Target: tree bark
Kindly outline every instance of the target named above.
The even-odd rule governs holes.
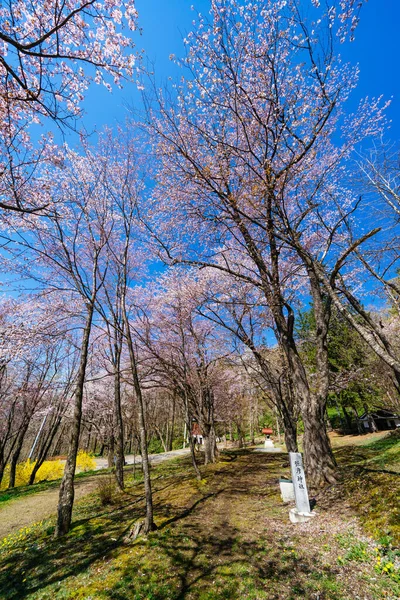
[[[191,457],[192,465],[196,475],[197,480],[201,480],[201,474],[197,463],[195,451],[195,444],[193,436],[190,431],[190,419],[189,422],[188,428],[189,432],[189,444]]]
[[[214,422],[213,410],[213,406],[209,406],[207,411],[206,420],[203,415],[199,415],[198,419],[201,431],[203,437],[204,453],[204,459],[205,465],[211,463],[215,463],[218,455],[218,451],[216,443],[216,438]],[[211,397],[211,403],[213,400]]]
[[[286,448],[288,452],[298,452],[297,431],[297,422],[291,419],[285,419],[285,415],[282,415],[284,427],[284,435]]]
[[[18,433],[17,440],[14,451],[11,457],[10,466],[10,473],[9,480],[8,489],[12,489],[15,485],[16,473],[16,469],[18,461],[20,456],[25,435],[29,425],[29,418],[22,425]]]
[[[125,462],[124,447],[124,430],[121,405],[121,364],[122,340],[123,330],[119,330],[118,323],[114,323],[114,395],[113,428],[115,447],[115,475],[117,484],[120,489],[124,491],[124,466]]]
[[[44,442],[39,451],[37,459],[35,463],[29,479],[28,485],[33,485],[38,470],[45,460],[47,456],[53,441],[58,429],[61,422],[61,417],[58,417],[52,425],[47,436]]]
[[[4,476],[4,472],[5,470],[6,464],[3,457],[1,455],[0,457],[0,485],[2,482],[2,480]]]
[[[303,439],[305,471],[307,482],[310,487],[316,488],[321,487],[327,484],[331,484],[337,481],[335,474],[335,465],[328,436],[326,431],[326,427],[320,427],[324,417],[321,407],[316,402],[312,402],[308,408],[304,422],[304,435]]]
[[[167,450],[170,451],[172,450],[173,441],[174,435],[175,417],[175,413],[176,403],[175,392],[172,397],[172,412],[170,428],[169,428],[167,440]]]
[[[352,421],[351,416],[347,411],[345,406],[343,404],[342,410],[343,408],[343,413],[345,417],[347,426],[347,429],[350,435],[352,432]]]
[[[113,427],[110,433],[108,443],[107,458],[108,468],[112,470],[115,466],[115,460],[114,462],[115,454],[115,441]]]
[[[9,457],[16,442],[16,438],[14,435],[14,440],[11,444],[7,450],[7,443],[9,439],[13,422],[15,411],[16,401],[14,400],[10,408],[7,418],[7,425],[4,432],[0,445],[0,485],[3,479],[5,470]],[[1,375],[5,373],[3,368],[0,372]]]
[[[3,479],[5,470],[9,459],[12,454],[15,445],[17,440],[17,436],[15,435],[14,434],[14,439],[7,450],[7,452],[5,452],[5,448],[3,448],[3,450],[1,454],[0,455],[0,484],[2,480]]]
[[[182,391],[181,396],[183,400],[185,419],[184,441],[185,443],[185,435],[188,436],[192,465],[198,480],[201,480],[201,474],[197,463],[195,451],[195,444],[194,439],[192,433],[192,417],[190,413],[188,393],[186,388]]]
[[[298,418],[296,412],[297,412],[294,406],[293,393],[286,381],[283,387],[279,381],[279,384],[276,393],[275,403],[277,410],[281,417],[283,425],[285,442],[286,448],[288,452],[298,452],[297,427]]]
[[[202,428],[203,436],[205,461],[205,465],[216,462],[217,454],[216,438],[215,434],[215,430],[213,426],[209,426],[205,432]]]
[[[82,404],[86,371],[88,356],[89,342],[93,317],[94,307],[93,301],[87,305],[87,313],[85,326],[83,334],[79,368],[75,393],[75,399],[73,416],[70,431],[69,448],[63,477],[61,482],[57,515],[57,521],[55,531],[55,536],[60,537],[66,534],[70,530],[74,497],[74,479],[79,442],[82,412]]]
[[[144,403],[138,373],[135,353],[129,323],[127,316],[125,302],[125,290],[123,296],[123,308],[122,306],[125,334],[129,353],[131,370],[136,398],[138,405],[138,414],[140,447],[142,459],[142,466],[144,478],[144,482],[146,506],[146,516],[144,528],[144,534],[148,533],[156,528],[153,515],[153,505],[152,490],[150,472],[150,467],[147,446],[147,438]]]
[[[198,421],[203,437],[205,461],[205,464],[211,463],[215,463],[218,455],[218,451],[216,443],[216,439],[214,419],[214,397],[212,392],[209,388],[207,382],[207,369],[198,371],[204,374],[203,388],[200,394],[201,397],[198,409]]]

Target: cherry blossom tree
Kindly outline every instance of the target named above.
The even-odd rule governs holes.
[[[3,301],[1,307],[1,323],[0,327],[2,372],[1,383],[1,400],[2,422],[0,437],[0,481],[3,475],[5,466],[9,462],[10,468],[9,487],[14,487],[16,466],[20,458],[22,450],[33,424],[42,413],[46,414],[58,395],[62,385],[65,358],[68,353],[68,343],[63,315],[63,302],[49,296],[40,295]],[[61,414],[68,405],[68,398],[57,398]],[[33,478],[40,465],[42,461],[34,469]],[[53,438],[58,427],[53,427]]]
[[[61,2],[56,0],[40,3],[24,0],[16,2],[8,0],[0,6],[0,120],[1,126],[0,163],[0,208],[20,212],[34,212],[47,206],[46,198],[41,197],[35,182],[35,173],[55,158],[52,140],[44,137],[38,148],[34,148],[30,138],[29,126],[50,119],[62,127],[72,125],[81,114],[84,95],[90,83],[104,84],[110,90],[112,85],[121,86],[123,79],[135,80],[136,66],[136,55],[133,49],[132,33],[137,27],[137,13],[134,0],[70,0]]]
[[[109,239],[107,247],[113,272],[111,287],[108,281],[104,289],[107,297],[109,313],[112,317],[111,324],[114,331],[114,356],[116,377],[115,384],[116,398],[118,394],[117,390],[120,385],[118,372],[123,342],[127,347],[129,359],[130,375],[137,403],[139,435],[146,500],[146,515],[143,532],[147,533],[156,528],[153,516],[153,502],[147,442],[147,429],[145,404],[138,365],[138,347],[131,328],[129,304],[128,303],[129,289],[143,275],[144,258],[142,245],[143,235],[139,226],[141,222],[140,214],[141,206],[139,201],[144,188],[144,179],[143,159],[135,149],[137,141],[126,136],[124,141],[122,156],[121,152],[114,163],[115,173],[109,173],[108,182],[108,189],[112,198],[118,221],[118,227],[113,236]],[[115,409],[116,420],[119,424],[119,450],[120,470],[122,471],[123,459],[122,418],[119,406],[121,401],[116,399]]]
[[[355,115],[345,115],[345,102],[357,83],[357,69],[344,64],[335,50],[336,41],[343,41],[356,22],[359,3],[332,3],[322,7],[318,1],[307,19],[302,16],[300,4],[295,1],[242,3],[232,0],[212,2],[210,21],[200,17],[195,30],[187,37],[187,57],[180,64],[188,75],[176,88],[176,101],[170,101],[154,89],[155,103],[148,102],[148,126],[153,135],[160,166],[158,176],[158,210],[164,210],[165,227],[159,217],[155,225],[155,235],[168,261],[211,267],[250,284],[261,291],[271,312],[278,344],[287,364],[288,386],[301,409],[305,431],[304,440],[305,465],[309,481],[316,485],[334,481],[335,467],[324,422],[328,383],[326,341],[331,303],[324,303],[326,278],[322,281],[318,268],[325,244],[331,251],[334,247],[339,266],[355,248],[348,238],[340,245],[340,223],[352,214],[355,201],[353,194],[339,185],[344,162],[356,144],[367,137],[380,134],[384,120],[383,105],[379,100],[363,101]],[[316,310],[319,379],[317,389],[311,387],[296,344],[294,329],[298,300],[305,300],[311,295]],[[172,228],[167,214],[172,206],[178,227]],[[334,254],[330,253],[328,260],[334,262]]]
[[[104,174],[101,163],[93,161],[90,153],[82,156],[66,149],[66,157],[62,168],[53,171],[53,180],[47,182],[51,199],[51,216],[38,217],[27,215],[19,216],[14,221],[12,217],[8,220],[8,231],[2,235],[8,236],[11,259],[28,276],[46,289],[62,292],[65,300],[66,314],[75,315],[82,330],[80,349],[80,360],[75,389],[74,410],[69,433],[70,442],[64,475],[61,485],[56,535],[67,533],[70,527],[74,495],[73,483],[79,440],[85,377],[88,360],[89,345],[94,316],[97,295],[104,282],[104,277],[107,270],[106,244],[114,226],[110,208],[110,198],[104,195],[102,183]],[[28,253],[32,260],[25,260]]]
[[[396,152],[386,144],[375,143],[369,153],[358,154],[358,168],[362,175],[361,180],[356,175],[355,182],[363,194],[347,212],[342,205],[338,211],[336,223],[318,215],[319,222],[329,233],[322,256],[325,260],[317,261],[315,255],[310,259],[311,254],[309,248],[302,251],[314,264],[315,279],[319,281],[331,303],[335,308],[359,334],[381,360],[391,369],[395,379],[397,388],[400,389],[400,367],[398,350],[391,334],[388,320],[375,309],[371,311],[366,306],[372,296],[380,297],[391,305],[393,309],[398,311],[400,287],[398,281],[399,259],[398,231],[399,225],[398,210],[398,169]],[[367,214],[374,217],[374,227],[365,233],[359,226]],[[331,249],[336,244],[336,252]]]
[[[246,282],[239,280],[234,280],[226,274],[203,268],[197,276],[202,287],[198,310],[200,314],[221,327],[240,344],[236,349],[250,378],[263,394],[268,397],[272,405],[277,411],[284,425],[285,439],[288,451],[297,451],[297,430],[298,408],[288,383],[286,361],[280,350],[273,347],[276,343],[274,324],[270,311],[261,292]],[[244,358],[246,350],[251,352],[254,359],[253,363]]]
[[[204,318],[196,309],[201,300],[200,287],[197,281],[181,269],[173,269],[158,280],[158,282],[144,290],[137,301],[138,308],[135,329],[142,344],[154,361],[154,377],[161,377],[160,387],[165,380],[180,400],[188,431],[191,431],[193,418],[199,424],[204,440],[205,463],[215,462],[217,454],[215,424],[215,389],[218,378],[218,365],[221,359],[231,353],[227,340],[210,320]],[[193,455],[193,464],[197,472]]]

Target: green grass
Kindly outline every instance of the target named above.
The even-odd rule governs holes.
[[[39,493],[45,491],[59,488],[61,479],[56,479],[58,480],[44,481],[35,483],[32,485],[20,486],[10,489],[0,491],[0,506],[12,501]],[[93,470],[77,473],[74,480],[78,481],[86,479],[90,477],[100,477],[112,472],[113,468],[105,468],[107,469]],[[123,468],[129,480],[133,468],[133,465],[127,465]],[[139,463],[136,467],[136,480],[142,480],[142,473]]]
[[[381,534],[380,544],[362,536],[351,520],[358,512],[357,505],[345,513],[341,522],[334,509],[342,516],[344,496],[352,484],[355,466],[348,469],[349,475],[339,486],[339,496],[333,496],[327,509],[321,503],[314,531],[293,526],[289,523],[287,507],[280,501],[277,480],[288,472],[283,455],[261,455],[242,450],[226,452],[218,464],[202,467],[202,481],[197,481],[192,474],[189,457],[182,457],[157,465],[152,470],[157,531],[132,543],[126,537],[136,520],[143,517],[143,486],[141,480],[133,481],[130,467],[127,474],[127,493],[117,493],[112,506],[102,507],[98,496],[95,492],[76,505],[71,533],[59,540],[53,538],[54,522],[50,520],[9,537],[0,549],[0,597],[5,600],[113,599],[120,600],[291,600],[319,598],[329,600],[348,600],[358,595],[373,600],[400,596],[400,585],[389,570],[378,566],[377,555],[381,556],[380,565],[396,561],[393,539],[378,527]],[[391,452],[392,445],[386,441],[383,451]]]
[[[29,496],[45,491],[59,488],[61,479],[39,482],[29,486],[18,486],[14,488],[0,491],[0,505],[10,501]],[[79,481],[88,477],[98,476],[111,471],[111,468],[99,471],[97,470],[82,472],[75,475],[75,479]]]
[[[391,537],[395,545],[400,546],[400,508],[399,504],[400,490],[400,431],[389,432],[387,436],[362,445],[340,448],[335,452],[343,478],[343,486],[338,486],[338,490],[346,496],[351,506],[360,519],[368,533],[377,539],[386,535]]]
[[[40,492],[59,487],[60,483],[60,480],[55,480],[51,481],[46,481],[34,484],[31,486],[19,486],[8,490],[0,491],[0,505],[7,502],[35,494]]]

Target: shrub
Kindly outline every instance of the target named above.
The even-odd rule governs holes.
[[[62,477],[64,469],[64,464],[60,460],[50,461],[44,461],[44,462],[39,469],[36,475],[36,481],[48,481],[58,479]],[[29,473],[30,476],[31,469]],[[33,463],[32,466],[33,469]]]
[[[113,500],[115,492],[115,482],[113,477],[110,473],[110,475],[99,478],[97,485],[97,491],[102,507],[113,503]]]
[[[95,459],[93,455],[80,450],[77,456],[77,460],[76,469],[84,472],[96,469],[96,463]]]
[[[164,452],[164,449],[161,442],[158,437],[155,437],[151,438],[148,444],[148,453],[151,454],[161,453]]]
[[[59,459],[55,461],[44,461],[44,462],[39,469],[36,475],[36,481],[48,481],[58,479],[62,477],[64,466]],[[25,461],[17,464],[16,471],[15,486],[23,486],[28,484],[30,476],[36,462],[28,459]],[[7,465],[1,487],[0,489],[7,489],[9,484],[10,466]]]

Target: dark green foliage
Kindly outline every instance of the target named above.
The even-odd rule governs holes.
[[[350,408],[357,411],[364,412],[365,407],[372,408],[383,404],[384,392],[382,388],[377,367],[378,361],[372,351],[359,335],[340,314],[334,311],[330,320],[328,338],[328,348],[331,388],[327,404],[332,407]],[[297,338],[300,342],[302,356],[310,373],[319,376],[316,372],[315,319],[312,306],[307,312],[301,313],[296,330]],[[344,416],[348,419],[355,415],[350,415],[345,411]]]
[[[149,440],[148,445],[148,453],[151,454],[161,453],[165,451],[164,450],[162,443],[158,437],[153,437]]]

